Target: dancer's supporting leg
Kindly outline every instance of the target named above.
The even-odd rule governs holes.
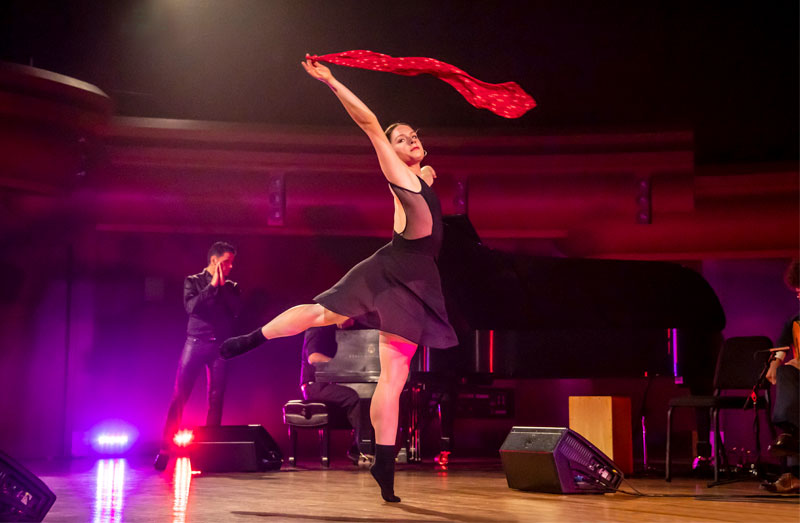
[[[221,345],[220,354],[226,360],[254,349],[268,339],[290,336],[301,333],[311,327],[317,327],[342,323],[349,318],[333,312],[316,303],[295,306],[280,314],[264,326],[248,334],[228,339]]]
[[[395,443],[398,425],[399,411],[399,398],[408,377],[410,363],[417,345],[397,335],[381,332],[379,346],[381,369],[379,380],[371,401],[370,415],[375,432],[376,441],[375,460],[371,473],[380,486],[383,499],[388,502],[399,502],[400,498],[394,495]]]

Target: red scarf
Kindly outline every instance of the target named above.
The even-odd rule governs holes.
[[[307,60],[328,62],[339,65],[393,73],[408,76],[423,74],[430,74],[450,84],[473,106],[487,109],[500,116],[507,118],[518,118],[537,105],[535,100],[514,82],[491,84],[476,79],[452,65],[427,57],[396,57],[364,50],[354,50],[345,52],[322,55],[306,55]]]

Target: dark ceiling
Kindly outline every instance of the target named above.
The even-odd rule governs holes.
[[[506,120],[468,105],[451,87],[428,76],[414,78],[337,67],[333,72],[368,103],[385,124],[399,118],[423,127],[447,127],[543,133],[614,128],[690,128],[695,131],[698,164],[798,160],[798,2],[640,1],[636,2],[556,1],[530,2],[490,1],[214,0],[68,1],[10,0],[0,5],[0,59],[41,67],[93,83],[110,95],[122,115],[300,125],[348,125],[347,117],[326,88],[307,77],[298,64],[306,51],[319,54],[363,48],[398,56],[429,56],[454,64],[486,82],[518,81],[540,104],[519,120]]]

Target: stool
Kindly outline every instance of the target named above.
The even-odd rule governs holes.
[[[349,423],[334,411],[339,409],[331,409],[325,403],[302,400],[290,400],[283,406],[283,414],[284,422],[288,427],[290,442],[290,452],[288,460],[290,466],[296,466],[297,442],[297,429],[318,429],[322,467],[329,468],[330,464],[329,455],[330,442],[329,433],[329,428],[350,428]]]

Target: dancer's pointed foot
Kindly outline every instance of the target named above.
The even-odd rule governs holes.
[[[370,472],[380,486],[382,499],[387,502],[400,502],[402,499],[394,494],[394,472],[395,466],[394,445],[375,445],[376,449],[375,461],[370,470]]]
[[[226,360],[245,353],[257,347],[266,341],[260,328],[248,334],[230,338],[223,342],[220,348],[220,356]]]

